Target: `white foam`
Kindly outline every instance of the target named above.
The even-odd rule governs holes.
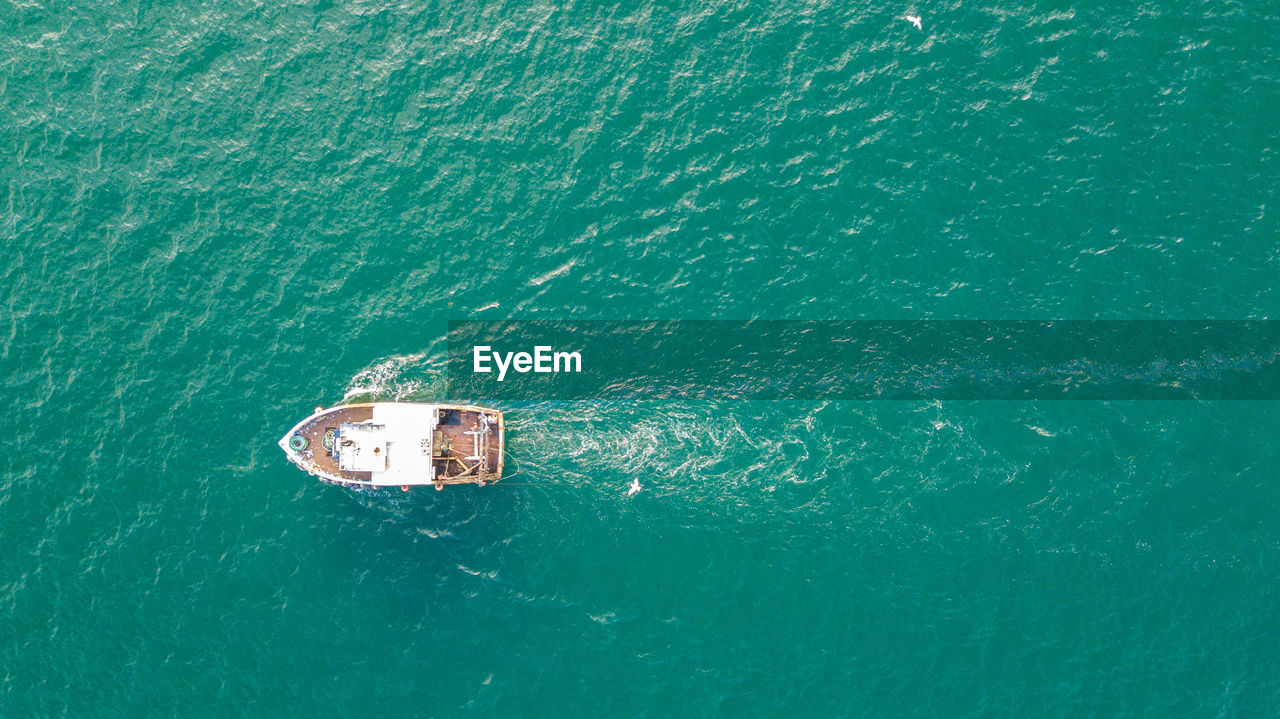
[[[394,355],[382,360],[356,374],[349,382],[343,396],[344,402],[354,397],[369,395],[384,398],[399,400],[409,397],[421,388],[422,382],[418,380],[401,380],[401,374],[405,367],[420,361],[425,357],[425,352],[411,355]]]

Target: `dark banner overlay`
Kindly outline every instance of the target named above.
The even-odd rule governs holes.
[[[457,321],[449,323],[449,394],[479,400],[700,399],[1072,399],[1279,399],[1280,391],[1280,321]]]

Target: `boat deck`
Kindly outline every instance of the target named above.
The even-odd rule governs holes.
[[[321,416],[297,432],[308,440],[307,449],[301,453],[322,472],[353,482],[367,482],[371,480],[372,472],[362,472],[344,471],[339,468],[338,463],[324,443],[324,437],[329,430],[336,430],[341,424],[351,422],[362,422],[372,419],[373,413],[370,406],[353,406],[339,408],[328,414]]]
[[[487,436],[483,437],[488,450],[484,455],[488,471],[481,475],[477,469],[468,471],[466,458],[472,456],[476,446],[476,436],[466,432],[479,430],[479,418],[477,413],[469,410],[451,409],[442,411],[443,416],[437,428],[439,442],[435,447],[435,464],[437,481],[444,484],[473,483],[482,480],[495,482],[501,470],[502,431],[500,425],[490,425]]]

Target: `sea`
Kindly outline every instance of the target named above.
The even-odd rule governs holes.
[[[311,409],[345,401],[487,399],[450,396],[442,344],[449,320],[1010,320],[1271,319],[1280,314],[1280,5],[1259,0],[1205,2],[710,0],[279,1],[7,0],[0,8],[0,546],[0,715],[7,717],[1100,717],[1280,717],[1280,407],[1273,397],[1247,401],[1034,400],[572,401],[493,402],[507,413],[509,477],[494,487],[362,492],[322,484],[289,464],[275,442]]]

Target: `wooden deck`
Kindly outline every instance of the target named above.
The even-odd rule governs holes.
[[[480,429],[479,412],[470,409],[458,407],[441,410],[445,416],[437,427],[441,444],[433,448],[437,458],[433,463],[436,470],[437,484],[456,484],[498,481],[501,474],[502,427],[500,423],[490,425],[486,436],[481,437],[489,447],[485,455],[487,472],[467,467],[474,462],[466,462],[465,458],[474,455],[477,436],[466,433]]]
[[[325,447],[323,442],[326,432],[331,429],[336,430],[341,424],[349,422],[361,422],[372,419],[372,408],[367,406],[353,406],[340,408],[336,411],[318,418],[298,432],[308,439],[308,447],[302,453],[323,472],[353,482],[368,482],[371,478],[371,472],[354,472],[340,470],[330,450]]]

